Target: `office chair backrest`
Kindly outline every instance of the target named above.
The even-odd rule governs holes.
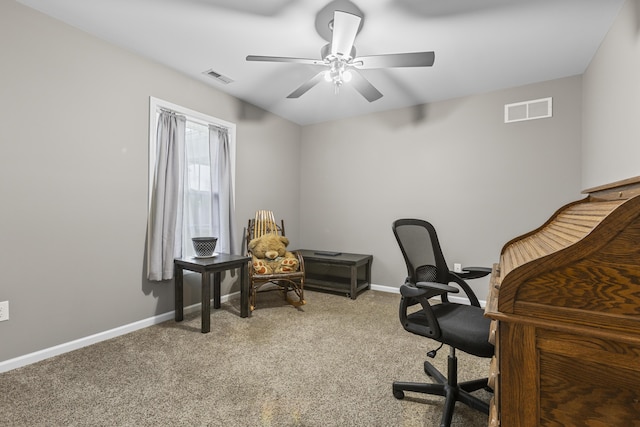
[[[447,284],[449,281],[449,270],[441,250],[435,229],[431,224],[426,221],[417,219],[399,219],[394,222],[392,228],[406,263],[408,275],[408,280],[413,283],[422,282],[435,282]]]

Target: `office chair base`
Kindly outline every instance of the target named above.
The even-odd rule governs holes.
[[[405,396],[405,391],[441,396],[445,397],[445,403],[440,427],[449,427],[452,419],[455,403],[458,401],[474,409],[489,415],[489,404],[470,394],[471,392],[482,389],[487,387],[487,378],[458,383],[456,377],[457,367],[457,358],[449,356],[449,368],[450,378],[448,379],[441,373],[428,361],[424,363],[425,373],[434,379],[436,383],[393,382],[393,394],[396,399],[403,399]]]

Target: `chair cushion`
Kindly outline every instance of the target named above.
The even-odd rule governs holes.
[[[480,357],[492,357],[494,353],[494,347],[489,341],[490,320],[484,316],[484,309],[474,306],[451,303],[445,303],[441,304],[435,304],[431,306],[435,315],[438,320],[442,335],[437,340],[467,353]],[[407,319],[409,323],[415,323],[426,325],[428,322],[423,309],[409,315]]]

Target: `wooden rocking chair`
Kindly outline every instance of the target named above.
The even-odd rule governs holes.
[[[296,251],[292,252],[297,256],[299,265],[299,271],[267,274],[256,274],[250,260],[249,271],[249,297],[250,311],[254,310],[256,306],[256,293],[265,285],[269,284],[276,285],[264,290],[279,290],[283,292],[285,300],[295,306],[300,306],[306,304],[304,297],[304,284],[305,274],[303,257]],[[256,212],[255,219],[250,219],[247,228],[246,239],[247,255],[251,257],[251,252],[249,248],[249,242],[253,239],[268,234],[273,234],[285,236],[284,220],[281,220],[280,226],[275,221],[273,211],[260,210]],[[295,293],[296,299],[294,300],[288,297],[290,292]]]

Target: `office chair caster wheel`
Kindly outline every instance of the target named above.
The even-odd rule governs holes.
[[[395,398],[400,400],[404,398],[405,396],[404,392],[401,390],[395,390],[394,389],[393,394]]]

